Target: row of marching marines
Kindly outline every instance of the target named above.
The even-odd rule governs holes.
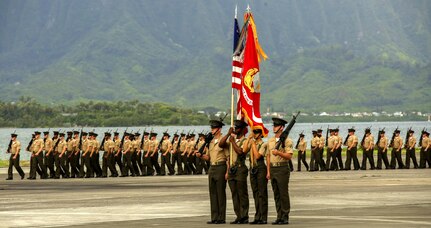
[[[40,175],[41,179],[50,178],[75,178],[108,177],[108,168],[112,177],[138,176],[169,175],[183,175],[207,173],[210,163],[195,156],[199,149],[205,141],[207,134],[199,133],[197,141],[194,133],[188,133],[174,134],[172,140],[169,133],[165,132],[160,140],[157,139],[157,133],[143,131],[143,140],[140,133],[129,134],[125,131],[120,138],[120,132],[106,132],[101,142],[97,139],[98,133],[88,132],[80,131],[69,131],[65,134],[54,130],[52,139],[49,131],[45,131],[42,138],[40,132],[36,131],[27,147],[27,151],[31,152],[30,169],[30,175],[27,179],[36,179],[36,172]],[[306,160],[307,143],[303,133],[299,134],[295,148],[298,152],[297,171],[301,171],[302,164],[309,171],[350,170],[352,161],[354,170],[366,169],[368,159],[371,169],[382,169],[382,162],[386,169],[395,169],[398,162],[398,168],[410,168],[410,159],[415,168],[431,167],[431,142],[428,132],[424,129],[417,140],[412,129],[408,129],[404,141],[400,135],[400,130],[396,129],[393,133],[390,142],[385,135],[384,129],[379,131],[376,142],[369,128],[366,129],[360,143],[353,127],[348,130],[348,134],[345,140],[338,134],[339,129],[328,129],[325,137],[322,136],[323,129],[312,130],[313,137],[310,145],[311,157],[310,166]],[[17,138],[18,134],[12,133],[7,152],[11,154],[7,180],[13,179],[12,168],[14,165],[23,180],[24,173],[19,165],[21,144]],[[362,166],[357,157],[357,149],[359,145],[363,150]],[[346,163],[342,162],[342,145],[346,145]],[[418,163],[416,157],[416,144],[420,149],[420,158]],[[404,165],[401,150],[405,148],[406,163]],[[392,148],[390,162],[387,155],[388,147]],[[375,165],[373,152],[377,149],[377,164]],[[289,163],[291,171],[295,170],[291,159]],[[101,167],[99,151],[103,151]],[[324,159],[326,147],[326,163]],[[116,170],[118,165],[120,173]],[[293,147],[292,142],[288,146]]]

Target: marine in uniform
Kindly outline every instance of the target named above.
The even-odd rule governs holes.
[[[75,149],[72,155],[71,164],[71,178],[78,178],[80,175],[80,170],[81,166],[80,161],[80,152],[82,145],[82,144],[79,131],[73,131],[75,143]]]
[[[43,153],[44,145],[43,141],[40,137],[41,132],[37,131],[35,133],[35,138],[31,147],[32,151],[31,160],[32,158],[32,166],[29,179],[36,179],[36,169],[41,169],[42,173],[41,171],[40,178],[42,179],[46,179],[46,169],[44,164],[43,163]]]
[[[406,146],[406,163],[405,168],[408,169],[410,168],[410,158],[412,161],[415,169],[419,168],[418,167],[418,165],[416,157],[416,147],[415,149],[416,143],[416,139],[414,135],[414,131],[410,129],[409,134],[408,143]]]
[[[364,170],[366,170],[367,158],[369,162],[371,167],[371,171],[375,169],[374,158],[374,153],[373,155],[374,147],[374,138],[372,134],[371,135],[371,130],[368,128],[366,128],[365,131],[365,138],[362,146],[363,150],[363,157],[361,169]]]
[[[85,174],[85,159],[84,154],[86,150],[87,152],[88,145],[88,141],[87,137],[88,133],[86,132],[82,132],[81,135],[82,136],[80,139],[81,148],[78,147],[79,152],[77,153],[80,153],[80,157],[79,176],[77,177],[81,178],[84,178]]]
[[[67,149],[64,158],[66,159],[65,162],[65,166],[63,166],[63,169],[65,169],[65,178],[69,178],[70,176],[70,167],[72,158],[72,154],[73,154],[76,148],[76,142],[73,138],[72,136],[73,132],[68,130],[67,135],[66,141],[67,145]]]
[[[201,158],[202,157],[195,156],[196,158],[196,164],[197,174],[202,174],[204,170],[205,170],[206,175],[208,172],[208,167],[206,161]],[[203,145],[204,145],[205,141],[205,136],[203,133],[199,133],[198,136],[199,137],[198,140],[197,146],[196,146],[194,154],[196,154]]]
[[[123,175],[123,170],[122,155],[120,147],[121,145],[121,139],[119,138],[119,134],[118,132],[114,132],[114,144],[113,157],[114,167],[115,171],[116,169],[115,165],[118,165],[120,171]],[[118,173],[117,170],[116,173]]]
[[[251,187],[253,194],[254,202],[256,211],[254,216],[254,220],[249,223],[252,224],[267,224],[268,210],[268,194],[267,185],[268,181],[266,177],[267,177],[267,167],[264,160],[266,159],[267,144],[263,142],[262,137],[263,139],[262,129],[254,129],[252,134],[249,135],[247,143],[244,146],[244,151],[250,150],[250,181]]]
[[[300,135],[299,133],[299,139],[296,148],[298,151],[298,158],[297,171],[301,171],[302,166],[302,162],[306,168],[307,172],[309,170],[309,166],[306,160],[306,152],[307,142],[304,137],[305,135],[301,133]]]
[[[351,163],[353,159],[354,169],[355,170],[359,170],[359,162],[357,156],[357,151],[358,139],[356,135],[355,134],[355,129],[351,128],[349,129],[348,130],[348,135],[346,139],[345,144],[347,146],[346,157],[345,170],[350,170],[351,168]]]
[[[137,165],[140,171],[140,175],[143,176],[145,176],[145,168],[143,162],[142,153],[143,149],[144,135],[141,139],[139,133],[137,133],[134,135],[138,138],[136,138],[137,142],[135,146],[136,157]]]
[[[49,137],[49,131],[45,131],[44,133],[43,131],[44,137],[44,153],[45,151],[44,157],[44,161],[45,167],[48,172],[49,169],[49,176],[50,178],[54,178],[55,177],[54,160],[53,150],[54,146],[54,140],[50,138]],[[54,134],[53,138],[58,138],[58,132],[54,132]]]
[[[179,147],[179,154],[181,162],[180,161],[183,172],[182,173],[183,175],[187,175],[191,172],[187,169],[186,163],[187,165],[187,162],[183,162],[186,160],[184,151],[185,152],[187,144],[187,138],[186,134],[182,133],[180,134],[181,140]]]
[[[342,146],[343,140],[341,136],[339,134],[339,130],[337,127],[335,130],[334,128],[334,133],[335,137],[337,137],[338,144],[335,145],[335,149],[336,155],[335,155],[337,159],[340,170],[341,170],[345,169],[342,167],[344,167],[342,159]]]
[[[404,167],[403,160],[402,162],[401,152],[403,144],[403,141],[401,137],[400,136],[400,132],[399,130],[395,130],[394,133],[395,133],[395,137],[393,141],[391,156],[391,168],[394,169],[396,168],[396,160],[398,163],[398,167],[399,169],[403,169]]]
[[[193,133],[191,133],[188,138],[185,151],[184,153],[185,155],[185,165],[187,168],[189,174],[196,174],[195,159],[194,152],[196,143],[194,139],[195,138],[195,134]]]
[[[330,133],[330,137],[328,138],[327,155],[327,162],[326,164],[327,170],[339,170],[338,164],[337,161],[337,149],[336,147],[339,143],[339,139],[336,135],[335,137],[335,129],[329,129]],[[332,158],[332,162],[331,160]]]
[[[387,154],[388,139],[385,135],[385,131],[384,130],[380,130],[379,132],[380,136],[380,140],[378,142],[377,147],[378,151],[377,162],[377,166],[376,168],[380,170],[382,169],[382,161],[384,162],[386,170],[390,168],[388,159]]]
[[[181,160],[181,156],[179,152],[179,148],[180,138],[178,134],[176,132],[174,135],[174,142],[172,145],[172,166],[174,170],[177,163],[177,175],[182,175],[183,171],[182,172]]]
[[[152,169],[156,171],[156,175],[161,175],[161,171],[160,166],[158,162],[159,150],[159,144],[162,143],[158,141],[156,137],[157,137],[157,133],[154,133],[154,132],[150,134],[150,140],[149,151],[150,155],[149,156]]]
[[[325,143],[325,139],[322,134],[323,130],[321,129],[317,129],[317,134],[319,141],[318,145],[319,151],[318,156],[319,154],[319,159],[317,160],[321,165],[319,166],[321,166],[320,170],[323,171],[330,167],[327,167],[325,166],[325,162],[323,158]]]
[[[143,148],[144,154],[143,159],[145,168],[144,169],[144,174],[147,176],[153,176],[154,174],[154,170],[152,167],[151,163],[150,150],[150,146],[151,142],[149,138],[150,133],[146,132],[144,132],[144,139]]]
[[[171,155],[170,151],[172,150],[172,144],[170,140],[169,139],[170,136],[169,133],[165,132],[164,134],[163,132],[163,139],[160,150],[161,154],[161,175],[166,175],[166,167],[168,168],[169,174],[170,175],[174,175],[175,173],[171,163]]]
[[[129,176],[129,169],[131,173],[131,176],[135,176],[135,172],[132,164],[131,157],[132,142],[129,140],[130,135],[129,133],[125,133],[125,137],[122,150],[124,163],[124,169],[122,177]]]
[[[137,160],[137,153],[139,149],[140,143],[140,139],[139,141],[140,132],[139,134],[138,132],[134,134],[131,139],[132,143],[131,154],[131,160],[133,168],[133,169],[135,172],[135,176],[141,176],[140,171]]]
[[[229,150],[226,148],[220,146],[220,142],[222,138],[221,130],[224,125],[221,121],[217,120],[210,120],[211,134],[214,137],[205,139],[207,144],[208,142],[208,147],[206,147],[205,152],[201,157],[205,160],[209,160],[211,163],[208,174],[209,188],[210,199],[211,213],[211,220],[206,223],[208,224],[225,224],[226,216],[226,182],[228,174],[227,171],[227,158],[229,155]],[[198,152],[197,157],[202,155]]]
[[[278,148],[276,147],[278,143],[279,145],[280,136],[282,133],[287,122],[285,120],[278,118],[272,118],[273,122],[273,132],[276,135],[268,140],[267,153],[267,179],[271,181],[271,183],[274,195],[274,199],[277,213],[277,219],[271,224],[288,224],[289,222],[290,204],[289,189],[290,169],[288,165],[288,161],[292,159],[293,154],[292,145],[292,141],[288,138],[285,139],[284,144],[284,149],[282,146]]]
[[[94,145],[93,150],[93,154],[91,154],[91,163],[94,171],[96,175],[96,177],[100,178],[102,175],[102,171],[99,160],[100,158],[99,154],[100,148],[100,143],[97,139],[98,134],[97,133],[93,133],[93,141]]]
[[[426,131],[423,131],[422,134],[422,141],[420,153],[420,164],[419,168],[426,168],[426,163],[428,163],[428,168],[431,168],[431,153],[430,149],[431,145],[431,140],[429,137],[430,133]]]
[[[114,141],[111,138],[112,134],[108,132],[107,137],[104,144],[104,150],[105,152],[103,156],[106,158],[107,167],[108,167],[111,174],[110,177],[118,177],[118,173],[114,165],[115,164],[113,160],[114,160],[114,154],[113,156],[115,145]],[[104,177],[108,176],[107,175],[107,170],[102,170],[104,171],[103,176]]]
[[[59,179],[61,174],[62,176],[63,174],[63,178],[66,177],[65,162],[66,157],[65,153],[67,149],[67,144],[64,138],[65,134],[64,133],[60,133],[59,136],[60,137],[57,146],[57,150],[55,156],[55,164],[56,168],[55,179]]]
[[[248,214],[249,210],[249,199],[248,194],[247,183],[248,169],[245,163],[246,157],[249,150],[244,150],[244,146],[247,142],[245,135],[247,131],[247,124],[243,121],[239,120],[235,120],[234,123],[235,128],[230,128],[226,136],[224,136],[220,142],[220,147],[227,147],[232,146],[233,152],[229,155],[228,160],[228,184],[231,191],[234,211],[237,217],[231,224],[246,224],[249,222],[249,218]],[[227,138],[229,139],[229,143],[225,143]]]
[[[21,145],[20,141],[17,140],[17,134],[13,133],[12,135],[11,133],[11,140],[10,147],[7,152],[11,154],[10,157],[9,161],[8,176],[6,180],[13,180],[13,167],[15,167],[15,168],[21,177],[21,179],[24,179],[25,175],[24,171],[22,169],[19,164],[20,160],[20,155]]]
[[[313,137],[312,141],[311,142],[311,149],[312,155],[311,153],[310,171],[322,171],[326,170],[324,162],[322,156],[321,151],[323,148],[324,144],[324,142],[322,146],[321,136],[320,138],[317,131],[312,131]]]

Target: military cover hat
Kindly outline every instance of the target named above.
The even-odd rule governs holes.
[[[80,131],[73,131],[74,134],[80,134]]]
[[[114,132],[114,136],[118,136],[119,134],[119,132]]]
[[[371,132],[370,128],[366,128],[365,131],[366,135],[368,133],[372,133]]]
[[[190,138],[195,137],[195,134],[193,132],[191,135],[190,133]]]
[[[72,135],[73,132],[71,131],[67,131],[67,135]]]
[[[256,134],[261,134],[262,133],[262,129],[253,129],[253,133]]]
[[[109,137],[113,135],[112,134],[108,132],[108,133],[105,135]]]
[[[179,135],[176,133],[174,133],[174,137],[178,137]]]
[[[163,136],[167,136],[170,137],[170,134],[168,132],[164,132],[163,135]]]
[[[379,132],[380,134],[384,134],[386,132],[384,130],[380,130]]]
[[[317,134],[317,131],[316,130],[312,130],[312,134]]]
[[[18,135],[14,133],[13,134],[12,132],[11,137],[17,137]]]
[[[288,123],[287,122],[287,121],[283,119],[274,117],[273,119],[272,117],[273,125],[274,126],[283,126]]]
[[[185,133],[182,133],[180,134],[182,137],[186,135]]]
[[[426,131],[424,131],[423,134],[426,134],[428,137],[430,134],[430,133]]]
[[[93,136],[97,137],[99,135],[97,133],[93,133]]]
[[[348,132],[354,132],[357,131],[353,128],[350,128],[349,127]]]
[[[150,137],[157,136],[157,133],[153,132],[151,134],[150,132]]]
[[[38,131],[35,131],[34,134],[36,135],[40,135],[42,133]]]
[[[235,128],[244,128],[248,126],[247,123],[241,120],[234,120],[234,124]]]
[[[84,136],[87,136],[89,134],[86,132],[82,132],[83,137]]]
[[[138,136],[142,135],[138,132],[137,132],[133,135]]]
[[[317,133],[322,133],[324,131],[321,129],[317,129]]]
[[[43,133],[44,135],[48,135],[49,133],[49,131],[44,131]]]
[[[339,129],[337,128],[333,130],[335,131],[333,132],[339,132]]]
[[[205,136],[206,135],[202,133],[198,133],[198,136],[201,137]]]
[[[410,130],[409,133],[414,133],[414,130]]]
[[[395,130],[394,133],[400,133],[400,130]]]
[[[59,133],[59,131],[53,131],[53,133],[54,135],[58,135]]]
[[[209,121],[211,128],[221,128],[225,125],[222,121],[218,120],[211,120]]]
[[[94,132],[89,132],[88,134],[89,136],[93,136],[94,134]]]
[[[108,132],[104,132],[104,135],[108,135],[110,133]]]
[[[305,135],[301,133],[300,132],[299,137],[304,137]]]
[[[143,134],[145,136],[151,134],[148,132],[144,131]]]
[[[65,135],[65,133],[59,133],[59,135],[60,137],[64,137]]]

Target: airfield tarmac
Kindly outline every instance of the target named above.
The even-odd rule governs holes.
[[[92,179],[28,180],[20,180],[16,173],[13,181],[5,181],[7,169],[0,168],[0,227],[54,227],[58,226],[69,227],[198,227],[251,226],[249,225],[206,225],[209,218],[209,201],[207,175],[187,176],[165,176]],[[431,227],[431,169],[411,169],[409,170],[381,170],[322,172],[292,172],[290,183],[291,210],[289,227],[418,227]],[[227,186],[227,223],[235,219],[229,188]],[[271,186],[269,183],[269,223],[274,220],[276,215]],[[250,221],[254,219],[254,203],[249,186],[250,206]],[[27,178],[29,169],[25,170]]]

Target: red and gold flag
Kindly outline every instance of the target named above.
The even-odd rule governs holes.
[[[256,45],[257,37],[254,33],[255,29],[253,22],[247,24],[247,34],[244,55],[242,74],[240,98],[242,116],[251,128],[252,130],[257,129],[261,129],[264,136],[267,136],[268,130],[264,127],[261,116],[260,111],[260,94],[259,59],[258,54],[261,50],[256,49]]]

